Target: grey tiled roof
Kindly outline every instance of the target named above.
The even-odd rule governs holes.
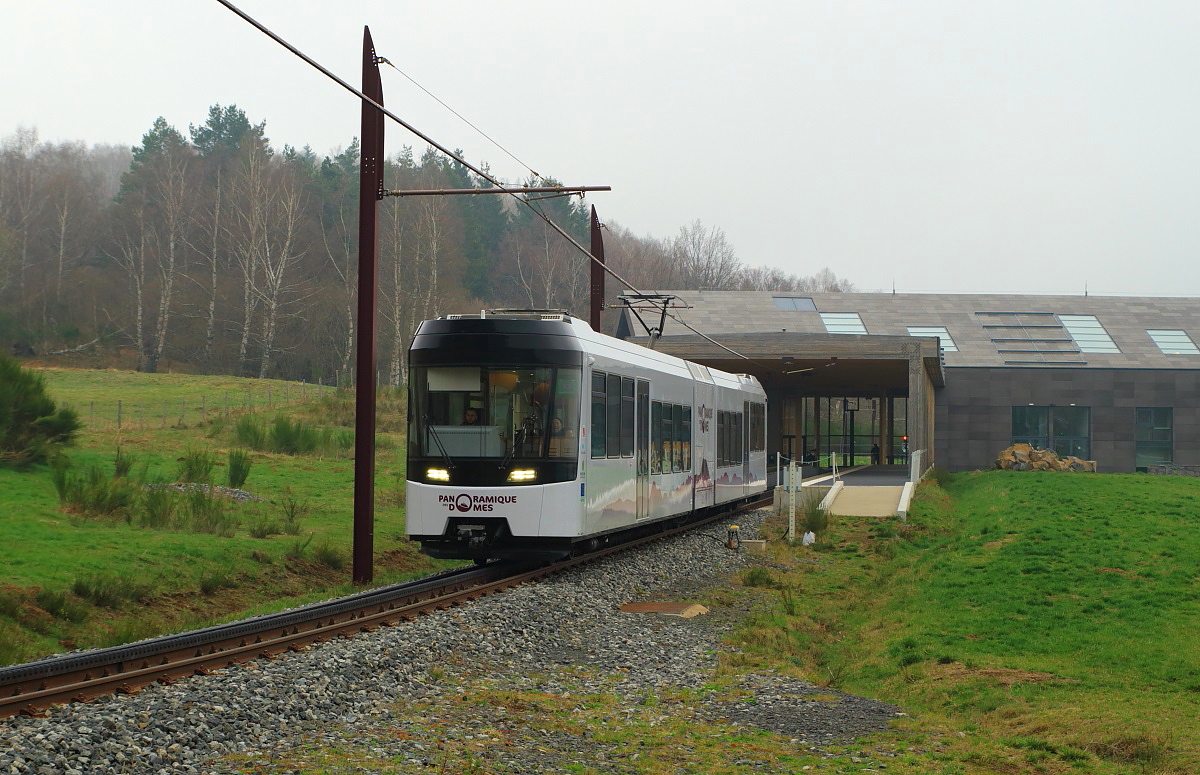
[[[1181,329],[1200,346],[1200,298],[947,294],[835,293],[784,293],[729,291],[661,291],[676,295],[689,308],[676,310],[677,316],[707,335],[772,332],[827,333],[820,312],[858,313],[869,335],[908,335],[907,327],[945,326],[957,346],[957,352],[945,352],[945,367],[1025,366],[1034,363],[1079,368],[1200,369],[1200,355],[1164,355],[1147,333],[1147,329]],[[1060,327],[1057,315],[1095,315],[1119,348],[1120,353],[1082,353],[1065,328]],[[775,305],[774,296],[810,297],[816,310],[782,310]],[[664,336],[690,333],[685,327],[667,320]],[[1022,319],[997,313],[1034,313]]]

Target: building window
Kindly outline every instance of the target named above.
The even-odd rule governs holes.
[[[828,332],[836,334],[868,334],[866,328],[857,313],[823,313],[820,316]]]
[[[1173,407],[1140,407],[1135,409],[1135,470],[1146,471],[1150,465],[1173,462]]]
[[[1117,354],[1121,352],[1097,317],[1090,315],[1067,315],[1059,314],[1058,318],[1083,353],[1104,353]]]
[[[1186,332],[1182,330],[1147,330],[1147,333],[1163,353],[1169,355],[1191,355],[1200,354],[1200,350]]]
[[[816,311],[815,305],[811,298],[807,297],[775,296],[773,298],[775,304],[778,309],[786,311]]]
[[[958,349],[954,341],[945,327],[933,326],[907,326],[909,336],[939,337],[940,341],[940,347],[946,352],[957,352]]]
[[[1027,443],[1039,449],[1051,449],[1061,457],[1073,456],[1085,459],[1090,458],[1090,407],[1068,406],[1014,406],[1012,410],[1012,443]]]
[[[1048,407],[1024,406],[1014,406],[1012,410],[1012,444],[1025,443],[1037,448],[1043,449],[1049,447],[1049,420]]]

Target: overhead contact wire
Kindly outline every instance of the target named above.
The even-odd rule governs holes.
[[[419,89],[437,102],[469,126],[520,165],[528,170],[533,177],[545,183],[546,179],[542,176],[528,164],[517,157],[505,147],[421,84],[386,58],[377,56],[377,62],[387,65],[403,76]]]
[[[313,59],[283,38],[227,0],[216,0],[222,5],[312,67],[363,101],[369,104],[434,148],[512,197],[528,208],[590,260],[600,266],[602,270],[635,294],[643,294],[638,288],[593,255],[552,219],[545,215],[536,205],[520,195],[519,191],[511,189],[494,177],[461,157],[419,130]],[[733,350],[699,331],[675,315],[668,312],[670,317],[706,340],[738,357],[752,362],[756,361]],[[409,77],[388,61],[387,63],[403,75]],[[529,166],[512,156],[523,166]],[[386,61],[377,56],[377,60]]]
[[[580,252],[598,265],[608,274],[632,290],[640,293],[634,286],[594,256],[559,225],[519,195],[520,191],[509,188],[497,179],[434,140],[307,55],[233,4],[230,0],[216,0],[221,4],[305,62],[403,127],[434,148],[488,182],[502,192],[508,194],[529,208]]]

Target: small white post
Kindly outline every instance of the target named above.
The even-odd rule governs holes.
[[[795,542],[796,536],[796,465],[794,460],[790,460],[788,468],[788,504],[789,522],[788,535],[789,541]]]

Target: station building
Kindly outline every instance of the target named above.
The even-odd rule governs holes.
[[[616,335],[646,344],[655,335],[653,348],[727,371],[755,375],[768,395],[769,450],[792,458],[842,464],[873,462],[910,465],[919,472],[935,464],[950,470],[990,468],[998,452],[1016,441],[1097,462],[1098,471],[1131,472],[1159,464],[1200,467],[1200,298],[856,293],[784,293],[728,291],[662,291],[675,299],[667,317],[646,307],[623,311]]]

